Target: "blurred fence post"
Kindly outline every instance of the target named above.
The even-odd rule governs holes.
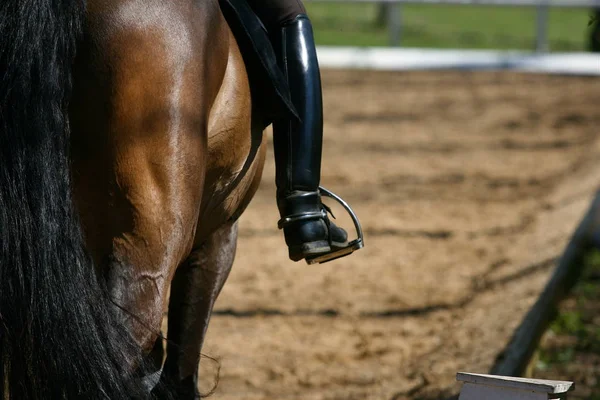
[[[589,40],[588,47],[589,51],[593,52],[598,53],[600,52],[600,8],[595,8],[591,16],[589,34]]]
[[[387,8],[388,16],[387,14],[388,22],[388,27],[390,38],[390,45],[394,47],[400,45],[401,41],[401,29],[402,31],[401,22],[401,7],[399,3],[394,2],[390,2]]]
[[[387,25],[389,12],[389,7],[391,3],[387,2],[382,2],[378,4],[376,19],[376,26],[383,26]]]
[[[539,53],[544,53],[549,51],[548,36],[548,26],[549,6],[545,1],[537,6],[536,31],[536,45],[535,50]]]

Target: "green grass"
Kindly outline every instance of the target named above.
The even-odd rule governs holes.
[[[600,327],[593,322],[596,315],[596,311],[600,310],[600,283],[598,279],[600,276],[600,252],[594,250],[585,257],[585,264],[583,274],[581,279],[573,289],[571,296],[575,301],[571,309],[562,309],[552,324],[550,328],[555,334],[569,335],[573,335],[577,337],[577,347],[587,350],[596,354],[600,354]]]
[[[411,5],[401,5],[402,25],[402,46],[407,47],[498,49],[509,49],[532,50],[535,44],[535,29],[536,13],[534,8],[530,8],[444,5]],[[316,42],[323,45],[366,46],[386,46],[390,43],[386,26],[377,24],[377,6],[372,4],[353,4],[309,3],[307,8],[315,27]],[[548,32],[551,51],[580,51],[586,48],[590,10],[554,8],[550,12]]]
[[[571,380],[576,382],[575,392],[568,398],[592,400],[600,400],[600,382],[596,379],[600,372],[600,329],[598,316],[600,311],[600,252],[593,251],[585,257],[583,274],[568,297],[559,308],[558,314],[550,327],[550,332],[545,344],[539,349],[538,358],[535,364],[534,377],[545,379],[558,379]]]

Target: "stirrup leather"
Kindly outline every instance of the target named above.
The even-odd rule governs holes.
[[[341,204],[351,217],[356,230],[357,238],[349,242],[347,246],[316,256],[304,258],[309,265],[326,263],[349,255],[358,250],[364,248],[364,238],[362,229],[359,221],[356,215],[349,205],[340,197],[323,187],[319,186],[319,195],[331,198]],[[294,222],[311,220],[324,219],[327,223],[329,220],[327,214],[328,210],[331,214],[330,208],[323,204],[323,209],[319,212],[310,212],[297,214],[283,218],[278,221],[279,230]]]

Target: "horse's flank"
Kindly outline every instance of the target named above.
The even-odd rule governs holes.
[[[229,56],[227,68],[222,85],[211,111],[208,132],[208,165],[199,226],[195,238],[196,245],[202,243],[210,232],[212,232],[226,221],[237,218],[249,204],[259,185],[264,165],[266,150],[266,138],[258,125],[251,126],[251,110],[250,91],[245,67],[238,46],[229,30]]]

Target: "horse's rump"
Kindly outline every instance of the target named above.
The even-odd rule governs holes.
[[[141,364],[142,350],[151,350],[159,334],[168,288],[179,266],[187,262],[191,254],[212,254],[210,272],[219,271],[214,279],[202,275],[202,308],[188,313],[194,321],[171,319],[187,328],[199,320],[207,322],[234,253],[225,258],[204,245],[235,247],[235,220],[248,204],[258,184],[264,160],[262,124],[252,121],[250,91],[244,63],[216,0],[179,2],[119,0],[88,0],[85,14],[82,0],[35,0],[29,8],[22,7],[22,0],[3,0],[0,4],[0,274],[0,391],[6,398],[23,400],[47,398],[131,398],[142,389],[132,373]],[[185,366],[193,365],[199,355],[205,329],[187,333]],[[82,26],[84,34],[72,70],[71,65]],[[178,353],[167,359],[178,366]]]
[[[216,1],[180,2],[116,0],[112,3],[90,0],[86,38],[76,64],[76,85],[72,113],[73,130],[72,153],[75,176],[75,194],[90,251],[102,276],[106,277],[111,295],[122,309],[121,320],[142,348],[162,350],[162,345],[154,346],[159,335],[169,287],[174,276],[185,276],[180,281],[189,281],[189,260],[200,252],[211,253],[205,243],[218,246],[217,237],[235,237],[233,224],[256,190],[264,158],[262,130],[252,129],[250,89],[242,56]],[[188,331],[199,321],[208,322],[212,305],[222,280],[210,276],[228,267],[218,260],[196,285],[183,285],[171,291],[172,316],[169,320],[169,342],[185,347],[186,351],[168,350],[165,382],[179,382],[181,371],[197,363],[205,330]],[[173,295],[189,298],[200,294],[183,292],[188,286],[201,292],[202,301],[195,303],[193,312],[181,311],[190,304],[173,300]],[[163,359],[160,353],[156,358],[158,370]],[[222,232],[230,225],[232,232]]]

